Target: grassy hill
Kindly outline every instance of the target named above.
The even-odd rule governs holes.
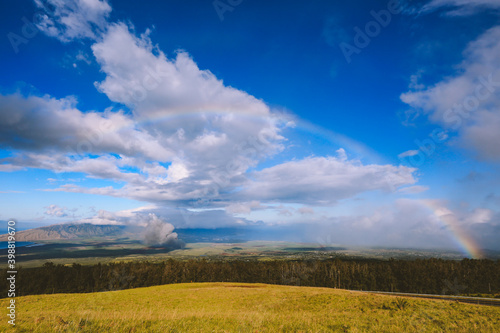
[[[58,294],[18,297],[16,301],[17,309],[17,332],[253,332],[497,332],[500,325],[500,308],[432,300],[403,298],[334,289],[235,283],[190,283],[87,294]],[[0,331],[10,331],[4,318],[0,323]],[[8,299],[1,299],[0,308],[6,309]]]

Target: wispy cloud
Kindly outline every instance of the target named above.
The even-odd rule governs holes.
[[[413,156],[417,155],[420,152],[417,150],[409,150],[399,154],[398,157],[399,158],[401,158]]]
[[[496,10],[500,9],[500,2],[497,0],[432,0],[427,4],[422,7],[421,12],[427,12],[434,11],[440,9],[446,9],[447,15],[454,16],[464,16],[471,15],[478,12],[478,11],[495,9]]]
[[[39,29],[49,36],[55,37],[64,42],[83,38],[96,39],[101,32],[106,29],[107,19],[112,9],[106,0],[34,0],[37,7],[45,10],[44,14],[40,14],[38,25]]]
[[[61,218],[66,217],[70,217],[70,213],[73,218],[75,213],[77,209],[69,209],[65,207],[61,207],[55,204],[54,204],[47,206],[45,211],[44,214],[49,216]]]
[[[464,53],[464,60],[460,65],[456,75],[442,80],[421,90],[412,90],[401,95],[401,100],[417,110],[428,116],[430,120],[441,125],[447,130],[458,131],[462,145],[475,151],[479,158],[494,161],[500,161],[500,146],[495,143],[500,142],[500,74],[500,27],[495,27],[490,29],[469,44]]]

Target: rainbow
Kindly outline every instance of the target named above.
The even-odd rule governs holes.
[[[455,216],[451,211],[437,203],[436,201],[428,200],[424,200],[423,202],[426,207],[430,209],[433,215],[449,230],[454,242],[461,251],[470,258],[477,259],[485,258],[481,249],[473,238],[464,230]]]
[[[373,150],[362,143],[341,134],[314,124],[295,116],[285,117],[280,120],[279,114],[276,118],[272,113],[255,114],[247,110],[240,110],[236,112],[226,111],[215,111],[209,108],[201,111],[194,111],[188,108],[182,108],[178,107],[172,110],[171,108],[168,112],[154,114],[147,117],[137,117],[131,114],[127,114],[132,122],[121,126],[103,130],[104,133],[117,132],[126,128],[146,126],[160,123],[168,121],[176,121],[188,119],[195,116],[221,116],[230,114],[231,116],[240,118],[242,122],[250,121],[266,123],[276,121],[278,128],[285,130],[288,128],[293,129],[298,132],[307,133],[321,138],[336,148],[343,148],[357,157],[362,157],[376,163],[382,162],[383,158]],[[292,121],[295,125],[288,127],[286,121]]]

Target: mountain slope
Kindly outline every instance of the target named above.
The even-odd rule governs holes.
[[[68,239],[89,238],[111,236],[119,236],[124,234],[125,227],[120,225],[96,225],[88,223],[84,223],[82,224],[61,224],[20,231],[16,233],[16,241],[39,241]],[[0,235],[0,241],[7,241],[9,235]]]

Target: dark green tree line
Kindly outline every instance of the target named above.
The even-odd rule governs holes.
[[[223,261],[196,260],[180,261],[171,259],[160,263],[137,262],[102,264],[87,266],[75,264],[69,266],[47,263],[40,267],[19,269],[17,276],[17,296],[35,294],[92,292],[123,289],[175,283],[198,282],[242,282],[310,286],[362,290],[439,294],[500,293],[500,261],[464,259],[460,261],[433,259],[418,260],[360,261],[327,260],[323,261]],[[0,297],[7,297],[7,272],[2,270],[0,282],[1,289],[6,291]]]

